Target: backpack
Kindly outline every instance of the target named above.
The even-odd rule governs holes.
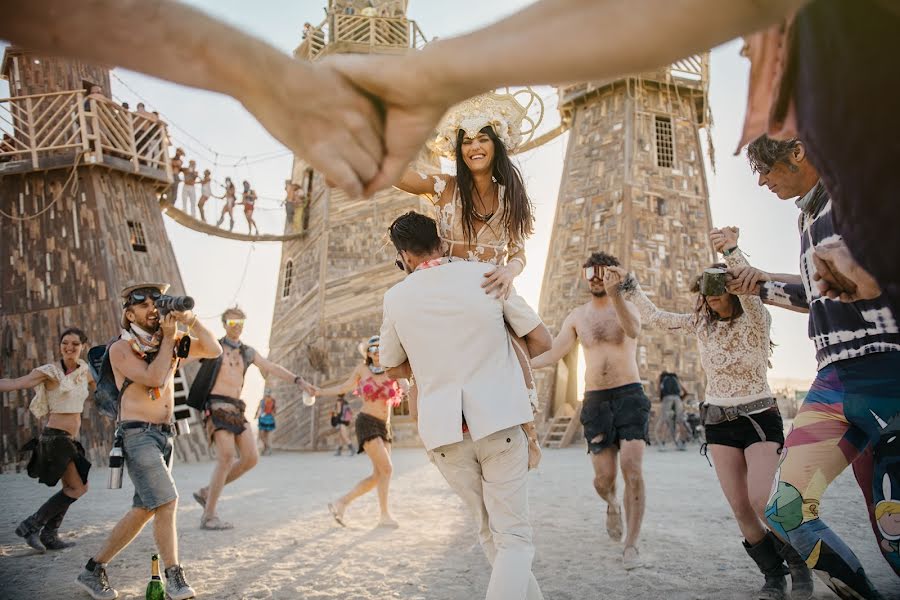
[[[104,345],[93,346],[88,352],[87,361],[90,372],[96,384],[94,395],[94,402],[101,415],[114,419],[118,417],[121,392],[116,384],[115,378],[109,356],[109,347],[120,338],[117,336]]]
[[[215,358],[201,359],[199,369],[189,390],[186,404],[197,411],[203,411],[210,393],[215,383],[224,355],[224,353]],[[245,374],[255,357],[256,351],[251,347],[241,343],[239,348],[244,365]],[[219,342],[224,345],[223,338]]]
[[[661,379],[659,387],[661,397],[672,395],[676,395],[680,396],[681,392],[681,387],[677,376],[673,373],[665,373]]]

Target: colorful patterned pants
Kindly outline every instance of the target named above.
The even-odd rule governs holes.
[[[895,571],[900,575],[900,432],[900,352],[885,352],[837,362],[820,371],[794,422],[787,439],[775,487],[766,511],[769,527],[795,548],[841,598],[877,598],[860,562],[847,545],[819,518],[819,505],[825,489],[851,463],[858,482],[863,490],[876,539],[885,558]]]

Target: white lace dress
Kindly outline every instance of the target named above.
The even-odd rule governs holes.
[[[744,313],[732,321],[714,322],[708,325],[692,313],[682,314],[664,311],[655,306],[638,285],[634,290],[625,292],[625,298],[634,303],[640,312],[643,325],[696,336],[699,346],[701,363],[707,376],[706,402],[719,406],[736,406],[760,399],[773,397],[767,379],[767,372],[769,365],[771,316],[758,296],[739,296]],[[730,267],[748,264],[739,249],[725,259]]]

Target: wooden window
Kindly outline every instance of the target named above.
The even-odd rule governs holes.
[[[657,166],[665,168],[672,168],[674,165],[674,148],[672,122],[670,117],[655,116],[655,125],[656,155]]]
[[[287,298],[290,296],[293,276],[293,261],[289,259],[285,264],[285,268],[283,281],[282,298]]]
[[[659,216],[666,216],[666,203],[665,199],[656,197],[655,202],[656,200],[656,211]]]
[[[127,221],[127,226],[128,224],[131,245],[134,251],[147,253],[147,245],[142,225],[140,222],[131,221]]]

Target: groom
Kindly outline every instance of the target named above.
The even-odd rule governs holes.
[[[527,498],[528,442],[522,426],[534,420],[521,369],[505,323],[519,336],[524,336],[532,357],[551,348],[552,338],[540,318],[514,291],[506,301],[483,293],[481,285],[493,265],[464,261],[446,262],[434,220],[412,211],[397,218],[388,231],[400,257],[396,264],[409,275],[385,293],[380,355],[383,366],[396,368],[408,359],[418,388],[418,430],[431,460],[477,519],[480,542],[493,568],[486,600],[528,599],[533,600],[544,598],[530,568],[534,553]]]

